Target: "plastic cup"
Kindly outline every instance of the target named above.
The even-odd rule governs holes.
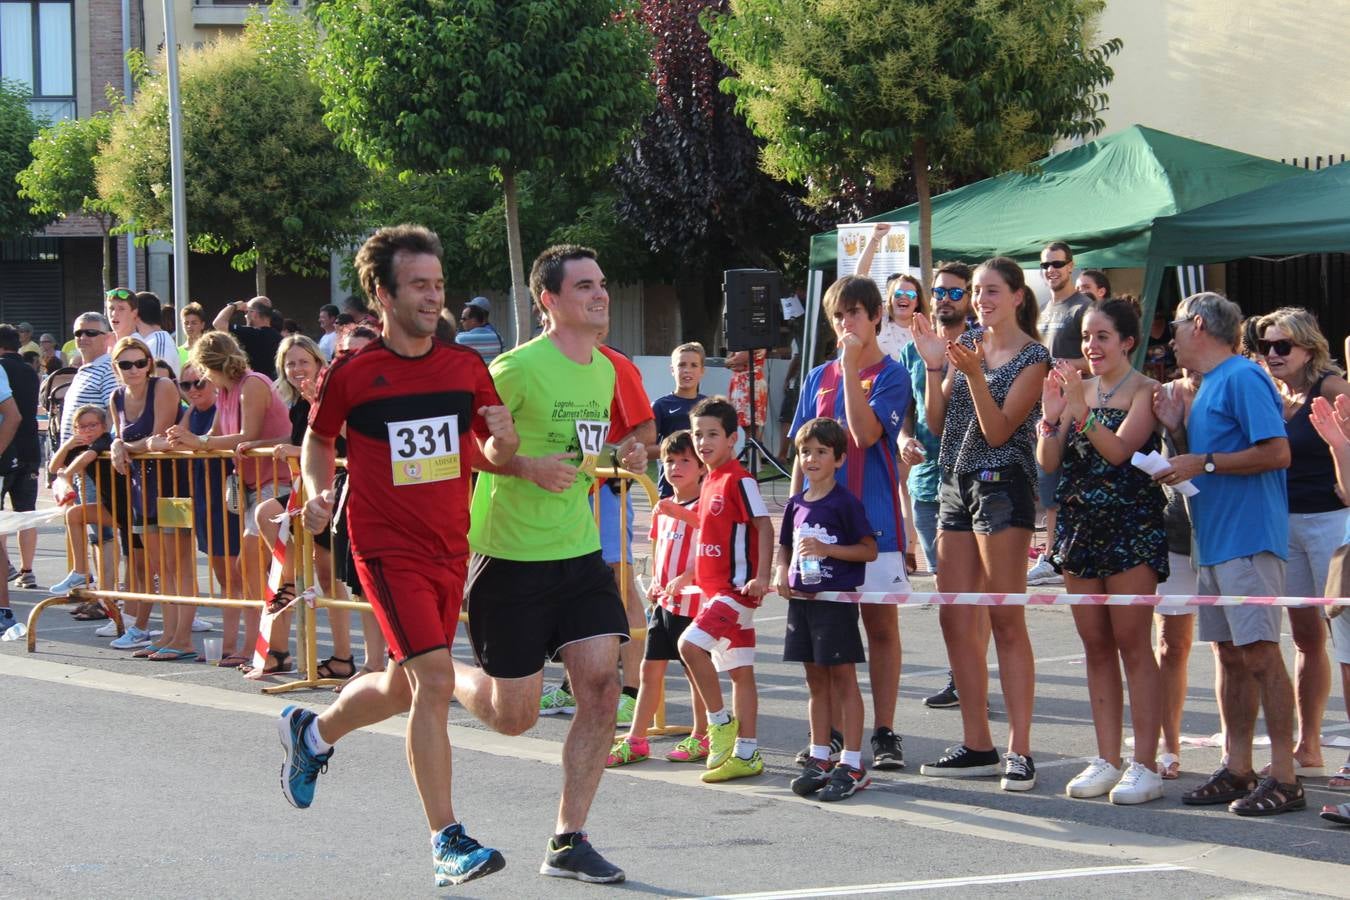
[[[203,659],[209,664],[218,664],[222,657],[222,638],[218,637],[207,637],[202,639],[203,651]]]

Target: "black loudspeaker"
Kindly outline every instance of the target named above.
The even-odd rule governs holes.
[[[780,298],[782,294],[780,273],[761,269],[724,270],[724,335],[725,345],[728,351],[771,349],[784,345],[782,334],[783,324]]]

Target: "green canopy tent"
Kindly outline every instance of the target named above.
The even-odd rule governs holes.
[[[1307,174],[1292,183],[1271,185],[1179,214],[1158,219],[1152,229],[1146,285],[1155,284],[1153,296],[1166,266],[1218,262],[1258,255],[1291,255],[1350,251],[1350,162]]]
[[[1075,261],[1085,267],[1147,267],[1153,221],[1269,185],[1310,175],[1299,168],[1136,125],[1118,133],[1040,160],[1031,172],[1008,172],[932,198],[933,258],[977,262],[995,255],[1009,256],[1024,264],[1036,262],[1045,243],[1063,239],[1074,249]],[[832,278],[836,260],[837,236],[833,231],[814,236],[811,243],[807,335],[813,335],[827,271]],[[866,221],[909,221],[912,265],[917,265],[919,207],[915,204],[874,217]],[[1145,320],[1151,317],[1163,271],[1159,266],[1153,284],[1145,284]]]

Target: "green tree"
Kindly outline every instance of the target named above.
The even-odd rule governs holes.
[[[307,66],[319,43],[312,23],[286,12],[285,4],[251,15],[242,34],[180,55],[187,227],[191,246],[198,251],[229,254],[236,270],[255,268],[258,292],[264,292],[269,268],[313,275],[327,270],[326,252],[349,242],[359,230],[359,207],[369,181],[367,169],[340,146],[323,123],[319,89],[309,75]],[[114,118],[111,138],[95,163],[100,195],[125,224],[148,238],[168,236],[172,229],[166,80],[160,72],[142,78],[135,101]]]
[[[26,86],[18,82],[0,78],[0,185],[0,240],[27,235],[43,227],[53,219],[53,214],[35,212],[28,201],[20,195],[17,176],[34,161],[31,145],[38,134],[40,124],[34,117],[28,105],[30,93]]]
[[[647,38],[628,0],[331,0],[317,9],[327,37],[314,66],[328,111],[326,120],[344,144],[373,167],[433,174],[490,170],[501,182],[518,341],[529,336],[529,297],[524,281],[520,220],[520,177],[528,171],[559,178],[597,171],[614,161],[625,139],[649,106]]]
[[[103,232],[103,286],[105,291],[113,286],[113,263],[112,228],[117,222],[107,203],[98,196],[94,161],[111,134],[112,110],[104,110],[82,119],[63,120],[41,130],[31,145],[32,161],[17,177],[21,196],[31,201],[31,210],[34,214],[59,217],[75,214],[85,214],[97,221]],[[120,104],[120,97],[109,95],[114,107]]]
[[[920,205],[921,265],[925,282],[931,270],[931,176],[946,171],[982,170],[993,173],[1027,166],[1050,150],[1056,139],[1089,137],[1101,131],[1106,86],[1114,75],[1107,60],[1122,47],[1118,38],[1097,44],[1093,24],[1105,0],[851,0],[732,0],[729,14],[705,17],[713,52],[737,74],[722,83],[753,130],[766,141],[760,165],[775,176],[807,184],[814,195],[845,178],[872,177],[883,189],[899,179],[909,164]]]

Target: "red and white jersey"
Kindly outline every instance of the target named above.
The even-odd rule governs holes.
[[[654,582],[657,586],[657,603],[674,614],[692,618],[698,614],[702,595],[692,591],[693,584],[688,585],[691,590],[679,596],[671,597],[662,588],[690,568],[699,533],[696,527],[672,516],[653,514],[649,536],[654,546]],[[680,504],[691,510],[696,510],[698,498]]]
[[[757,534],[752,522],[754,518],[769,515],[755,481],[736,459],[732,458],[707,476],[702,489],[699,505],[698,553],[696,558],[695,581],[706,598],[720,594],[734,594],[753,606],[758,604],[741,597],[743,586],[756,575],[759,551]]]

